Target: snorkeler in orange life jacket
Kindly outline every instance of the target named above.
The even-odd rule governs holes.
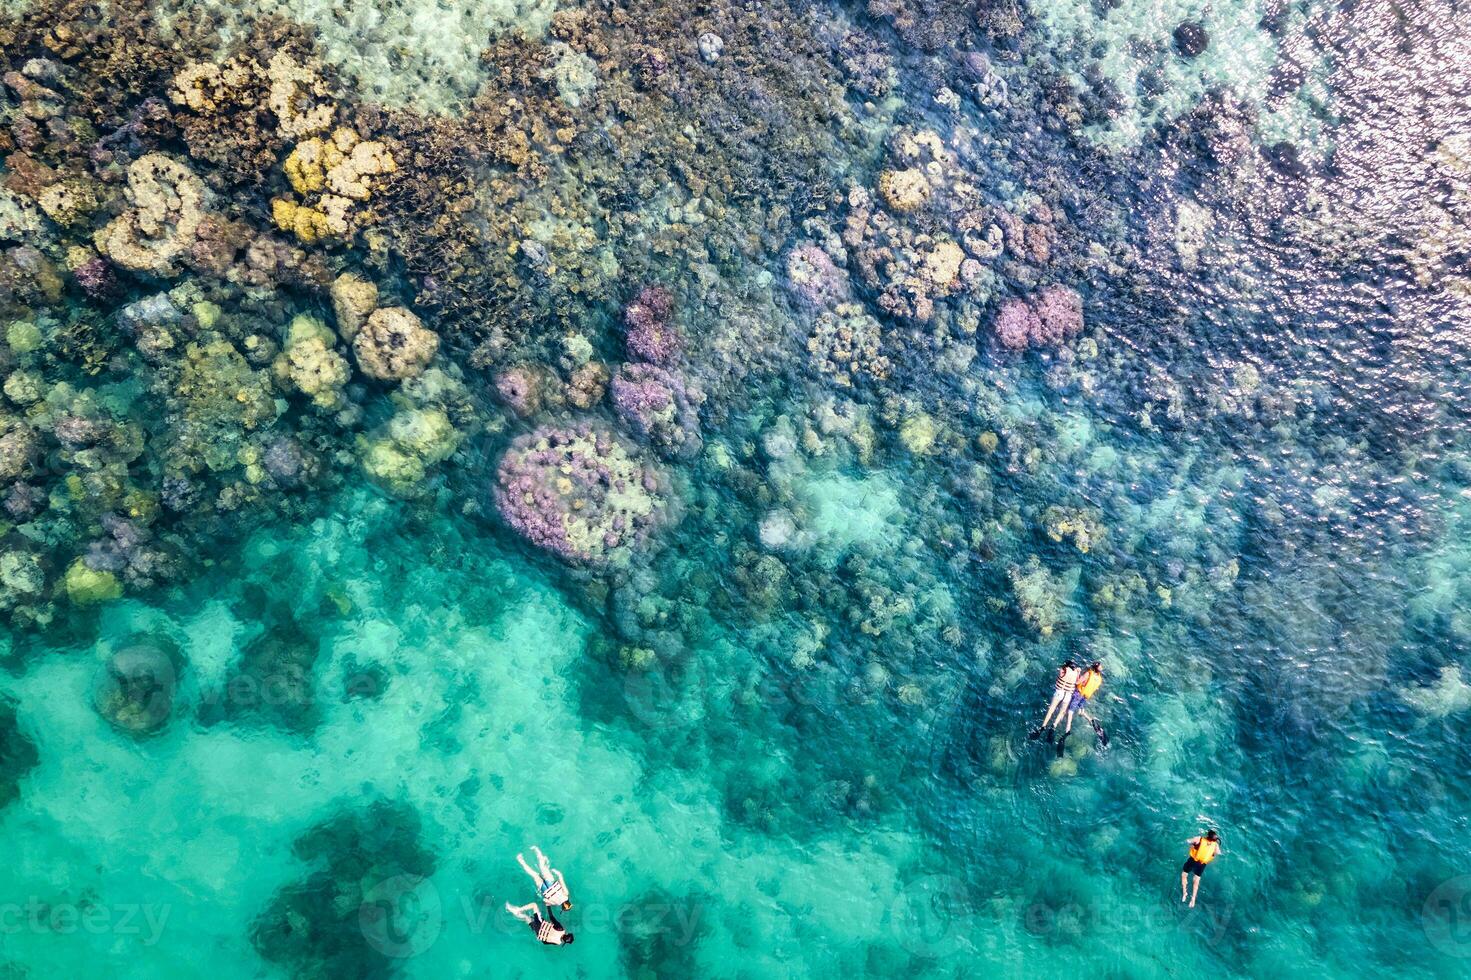
[[[1053,741],[1054,728],[1047,727],[1048,719],[1052,720],[1054,726],[1065,717],[1064,731],[1061,738],[1057,740],[1057,756],[1063,756],[1066,740],[1070,733],[1074,715],[1080,712],[1089,721],[1098,737],[1100,746],[1105,749],[1109,746],[1107,732],[1083,707],[1096,695],[1103,682],[1103,671],[1100,661],[1093,661],[1086,670],[1076,674],[1075,681],[1065,698],[1066,706],[1057,712],[1057,717],[1052,719],[1053,709],[1059,706],[1059,696],[1062,692],[1060,671],[1059,686],[1042,727],[1029,733],[1029,739],[1037,739],[1045,729],[1049,742]],[[1066,667],[1073,662],[1067,661]]]
[[[1064,753],[1066,739],[1070,736],[1073,719],[1076,714],[1081,712],[1094,728],[1103,747],[1107,748],[1107,736],[1097,721],[1086,711],[1085,706],[1098,691],[1103,681],[1103,673],[1101,662],[1095,660],[1079,677],[1076,688],[1067,704],[1065,729],[1057,744],[1057,754],[1060,758]]]
[[[1189,907],[1194,908],[1201,878],[1206,868],[1220,854],[1220,839],[1216,829],[1210,829],[1204,835],[1193,838],[1188,842],[1190,848],[1181,873],[1182,903],[1187,898],[1187,879],[1194,874],[1193,889],[1189,895]]]

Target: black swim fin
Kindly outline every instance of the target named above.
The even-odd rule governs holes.
[[[1049,726],[1046,730],[1046,739],[1049,744],[1053,743],[1055,736],[1055,728]]]
[[[1030,731],[1027,737],[1029,741],[1034,741],[1040,738],[1044,730],[1043,728],[1037,727]]]
[[[1063,757],[1065,750],[1065,744],[1070,733],[1064,733],[1062,737],[1056,742],[1056,754],[1058,758]]]
[[[1097,736],[1102,749],[1107,749],[1109,746],[1109,737],[1105,729],[1095,720],[1092,725]]]

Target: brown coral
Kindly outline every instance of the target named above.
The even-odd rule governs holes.
[[[438,350],[439,339],[436,334],[424,327],[418,316],[401,306],[375,310],[354,338],[353,347],[359,367],[366,375],[379,380],[402,380],[420,375]]]

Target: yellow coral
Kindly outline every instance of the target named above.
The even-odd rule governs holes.
[[[344,155],[342,150],[333,142],[311,137],[299,143],[288,156],[283,165],[284,171],[294,191],[303,196],[323,191],[326,187],[328,171],[342,162]]]
[[[301,241],[309,243],[328,235],[346,237],[363,221],[354,206],[372,196],[371,178],[397,170],[396,163],[385,145],[379,141],[364,140],[350,127],[339,127],[328,138],[311,137],[298,143],[283,163],[283,171],[296,194],[308,199],[318,196],[313,203],[273,202],[273,215],[279,227],[294,232]]]
[[[348,157],[339,164],[330,168],[326,178],[333,193],[360,201],[369,200],[371,193],[369,178],[397,170],[395,161],[385,145],[377,141],[362,141],[354,144]]]
[[[922,170],[912,168],[903,170],[887,170],[879,177],[879,192],[888,207],[901,213],[914,211],[927,201],[931,192],[930,185]]]
[[[50,185],[36,198],[44,214],[62,226],[70,226],[85,218],[99,207],[100,203],[91,181],[78,179],[68,179]]]
[[[190,62],[175,75],[169,93],[170,98],[175,104],[184,106],[196,112],[213,112],[218,106],[218,101],[224,82],[221,67],[213,62]]]
[[[919,412],[903,420],[900,431],[900,440],[910,452],[916,455],[926,455],[934,448],[939,432],[934,419],[924,412]]]
[[[329,234],[327,215],[320,211],[299,205],[285,198],[275,198],[272,202],[272,216],[276,225],[283,230],[292,232],[301,242],[309,244]]]
[[[948,241],[939,243],[924,257],[924,278],[930,283],[942,289],[950,289],[958,280],[961,266],[965,256],[960,246],[953,242]]]

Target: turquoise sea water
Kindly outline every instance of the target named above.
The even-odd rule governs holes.
[[[634,4],[633,28],[594,5],[562,4],[640,31],[637,79],[615,112],[596,100],[618,82],[603,54],[590,83],[569,53],[537,85],[604,123],[547,172],[495,171],[449,238],[514,206],[505,185],[523,179],[556,204],[499,245],[525,257],[531,328],[509,339],[444,298],[446,269],[365,227],[356,241],[324,245],[272,228],[327,263],[264,285],[233,267],[125,276],[115,294],[83,297],[65,252],[89,240],[6,210],[5,407],[0,433],[38,432],[26,470],[6,471],[0,694],[0,977],[1298,977],[1462,977],[1471,969],[1471,429],[1471,73],[1471,47],[1455,5],[1120,2],[1021,9],[1015,31],[995,4],[790,4],[776,14],[699,4],[674,28],[659,5]],[[841,241],[843,227],[906,161],[902,134],[935,131],[959,161],[933,184],[974,179],[989,207],[1025,216],[1051,246],[996,260],[964,301],[939,290],[931,322],[898,310],[887,287],[853,287],[891,362],[841,383],[787,257],[797,242],[818,242],[858,279],[870,246]],[[608,566],[565,559],[519,535],[495,489],[517,436],[571,419],[617,430],[662,468],[668,519]],[[469,36],[525,27],[531,44],[584,44],[540,4],[465,4],[463,34],[441,4],[364,4],[356,22],[310,2],[297,8],[350,93],[442,112],[484,81]],[[645,280],[673,288],[696,418],[640,428],[608,398],[511,409],[507,365],[565,380],[578,365],[630,360],[619,318]],[[315,316],[348,373],[364,363],[324,285],[345,270],[372,277],[439,333],[430,375],[403,384],[353,373],[335,401],[252,354],[262,334],[289,348],[299,312]],[[179,336],[205,344],[215,317],[236,360],[202,388],[268,390],[274,433],[291,433],[311,478],[261,474],[269,440],[199,408],[203,400],[119,311],[168,289],[191,304]],[[699,184],[701,155],[738,155],[771,182],[711,205],[652,181],[612,193],[580,158],[624,138],[608,120],[651,139],[643,166],[670,184]],[[644,121],[635,95],[703,64],[731,71],[705,125],[723,133],[759,105],[744,147]],[[1103,661],[1107,680],[1093,710],[1111,737],[1105,752],[1081,719],[1062,749],[1028,738],[1064,657]],[[1085,328],[1020,354],[991,339],[996,306],[1059,281],[1081,293]],[[568,879],[573,946],[545,949],[504,909],[536,898],[515,857],[537,844]],[[27,128],[57,116],[10,79],[4,175],[26,174],[25,151],[108,185],[108,164]],[[293,189],[273,156],[262,177],[210,183],[211,207],[269,229],[269,201]],[[748,39],[767,29],[849,82],[796,93]],[[150,445],[227,444],[178,489],[176,459],[77,432],[77,417],[102,417]],[[895,278],[964,221],[892,205],[923,234],[877,260]],[[699,259],[648,241],[735,219],[742,206],[771,210]],[[1178,900],[1186,841],[1213,826],[1225,842],[1192,910]],[[224,171],[185,134],[139,124],[98,146],[144,145]],[[145,526],[178,566],[153,575],[105,512]],[[21,289],[27,243],[67,272],[66,293]],[[73,337],[83,319],[125,339],[92,364]],[[26,76],[79,92],[75,54]],[[576,225],[569,201],[603,195],[619,217]],[[1186,21],[1210,34],[1205,53],[1186,59],[1174,29]],[[101,98],[70,119],[79,132],[112,111]],[[970,93],[1001,73],[1006,110]],[[719,59],[691,53],[705,29],[722,32]]]

